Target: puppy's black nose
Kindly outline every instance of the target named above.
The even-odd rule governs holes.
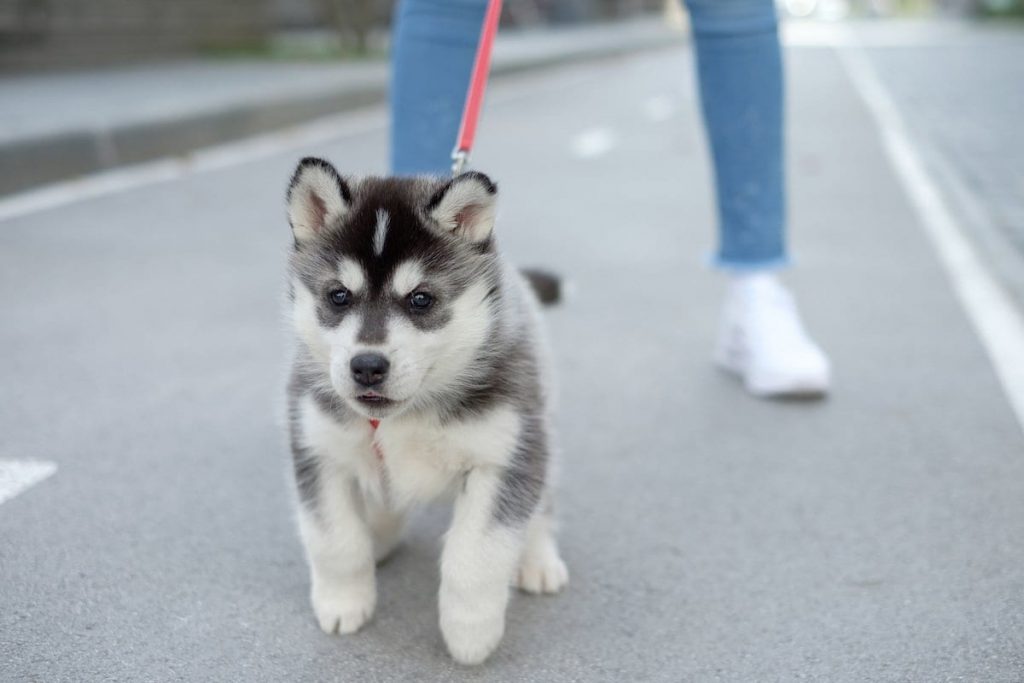
[[[388,360],[383,355],[376,353],[362,353],[353,357],[350,362],[353,380],[360,385],[367,388],[373,387],[382,383],[386,377],[390,364]]]

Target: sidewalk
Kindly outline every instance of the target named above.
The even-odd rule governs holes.
[[[207,59],[69,73],[34,75],[6,79],[0,83],[0,195],[103,168],[172,155],[381,101],[387,94],[388,65],[382,61],[348,62],[288,62],[264,60]],[[680,43],[682,36],[656,17],[574,28],[532,30],[502,34],[495,45],[493,73],[504,74],[575,60],[603,57]]]

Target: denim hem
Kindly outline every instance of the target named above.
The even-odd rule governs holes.
[[[793,260],[787,255],[775,258],[745,261],[740,261],[732,259],[725,259],[716,255],[711,255],[706,260],[707,264],[714,269],[737,274],[765,271],[775,271],[785,269],[793,265]]]

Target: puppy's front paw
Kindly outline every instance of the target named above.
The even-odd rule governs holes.
[[[442,614],[440,625],[445,642],[453,659],[462,665],[476,665],[482,663],[496,648],[503,636],[505,624],[504,615],[483,620],[468,621],[451,618],[447,618]]]
[[[326,633],[350,634],[355,632],[369,620],[374,611],[376,599],[375,589],[372,585],[368,587],[343,586],[328,584],[316,584],[312,592],[312,606],[321,629]]]
[[[568,582],[569,576],[567,567],[563,560],[558,556],[557,551],[552,550],[534,555],[529,555],[523,559],[516,577],[516,587],[526,592],[536,594],[551,594],[559,592]]]

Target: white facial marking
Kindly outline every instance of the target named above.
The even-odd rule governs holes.
[[[487,336],[492,320],[488,314],[486,301],[489,288],[486,282],[478,282],[469,287],[464,293],[451,303],[451,320],[442,328],[430,334],[432,345],[427,356],[431,359],[429,376],[424,379],[424,388],[431,390],[448,385],[459,377],[470,364]]]
[[[361,266],[353,260],[345,258],[341,261],[338,268],[338,277],[341,283],[348,289],[354,293],[360,291],[365,287],[366,281],[366,276]]]
[[[419,261],[407,261],[400,264],[396,269],[392,278],[392,287],[395,293],[399,296],[405,296],[409,294],[418,286],[422,283],[425,274],[422,265]]]
[[[387,232],[389,224],[390,217],[387,211],[383,209],[377,209],[376,216],[377,220],[373,244],[375,255],[380,256],[383,252],[384,247],[387,236]]]
[[[294,300],[292,312],[293,327],[315,358],[325,363],[329,363],[330,357],[330,346],[324,338],[317,315],[317,305],[314,296],[308,291],[304,285],[297,281],[293,284]]]

